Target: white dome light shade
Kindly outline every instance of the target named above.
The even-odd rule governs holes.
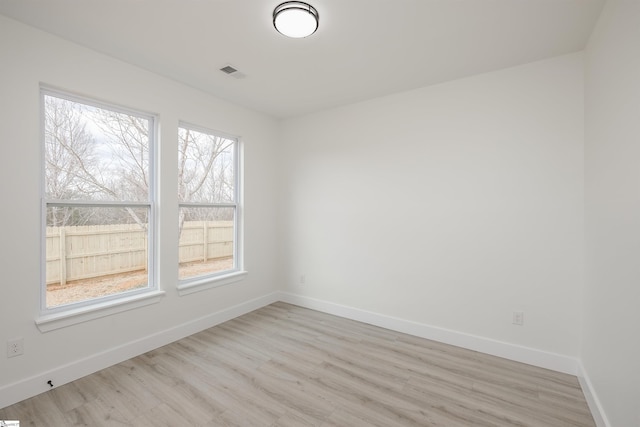
[[[295,1],[290,1],[281,4],[274,9],[273,16],[273,24],[277,31],[286,36],[293,38],[301,38],[306,37],[314,33],[318,29],[319,16],[317,10],[307,3]]]

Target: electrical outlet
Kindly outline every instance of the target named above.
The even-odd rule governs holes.
[[[23,338],[18,338],[16,339],[7,341],[7,357],[9,358],[21,355],[23,354],[24,346]]]
[[[514,325],[523,326],[524,317],[524,313],[522,312],[515,312],[514,310],[513,315],[513,320],[512,322]]]
[[[305,284],[306,282],[306,277],[303,273],[301,276],[300,274],[300,284]]]

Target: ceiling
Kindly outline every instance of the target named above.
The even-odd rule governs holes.
[[[308,0],[320,13],[320,27],[314,35],[303,39],[289,39],[276,32],[272,25],[272,12],[279,0],[1,0],[1,14],[233,102],[278,118],[285,118],[481,73],[518,65],[583,49],[605,0]],[[230,64],[247,76],[240,80],[218,70]]]

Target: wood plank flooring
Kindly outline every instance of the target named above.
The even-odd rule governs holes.
[[[595,426],[576,377],[402,334],[283,303],[276,303],[9,407],[0,410],[0,419],[21,420],[21,426],[297,426],[347,427],[370,426],[545,426]]]

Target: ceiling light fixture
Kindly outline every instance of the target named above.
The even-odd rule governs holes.
[[[312,34],[317,30],[319,22],[319,15],[317,10],[309,4],[298,1],[287,1],[277,6],[273,12],[273,24],[277,31],[286,36],[293,38],[301,38],[306,37]]]

